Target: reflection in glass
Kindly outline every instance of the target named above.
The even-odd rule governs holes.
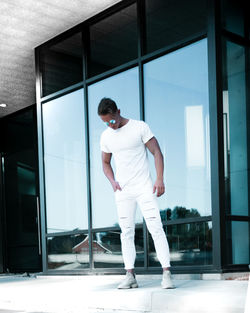
[[[197,209],[192,209],[194,208],[189,209],[185,209],[187,208],[180,206],[176,206],[172,209],[168,208],[169,209],[162,209],[160,212],[161,218],[163,223],[168,221],[173,220],[187,218],[192,218],[199,217],[201,216]]]
[[[200,222],[198,223],[194,223],[164,226],[166,232],[170,250],[170,260],[172,266],[179,265],[201,265],[212,264],[212,222]],[[149,239],[149,266],[160,266],[157,258],[152,239],[150,234]]]
[[[41,59],[40,68],[42,75],[42,95],[43,97],[50,94],[75,84],[83,80],[82,63],[82,37],[80,32],[48,48],[42,50],[40,56]]]
[[[89,76],[93,76],[111,69],[115,67],[137,58],[137,31],[136,4],[133,4],[106,18],[93,25],[90,26],[90,60],[88,68],[89,70]]]
[[[229,251],[231,251],[231,256],[229,256],[229,263],[232,264],[249,264],[250,262],[250,226],[249,228],[250,222],[233,221],[232,222],[228,222],[228,228],[227,233],[229,245]]]
[[[151,52],[172,44],[203,31],[206,31],[207,25],[207,0],[188,0],[190,1],[182,0],[177,0],[173,1],[165,0],[146,0],[146,36],[147,52]]]
[[[36,173],[34,169],[18,161],[17,172],[18,188],[19,200],[21,216],[22,220],[22,228],[23,232],[30,233],[30,236],[36,234],[37,238],[37,206],[36,200],[37,202],[36,193]]]
[[[159,198],[159,204],[163,219],[172,220],[179,218],[205,216],[211,215],[210,167],[209,126],[208,83],[207,40],[205,39],[145,64],[144,68],[145,92],[145,118],[159,142],[163,154],[165,167],[164,178],[166,189],[166,193]],[[152,172],[155,180],[155,174],[153,158],[150,156]]]
[[[58,236],[54,237],[50,237],[47,239],[48,257],[48,269],[55,270],[73,270],[87,268],[89,267],[89,247],[88,236],[84,234],[76,234],[78,235]]]
[[[245,5],[244,0],[236,0],[238,1],[232,0],[222,0],[222,27],[231,32],[235,33],[239,35],[244,36],[244,18],[245,14],[244,9]]]
[[[47,233],[70,231],[77,229],[88,229],[87,207],[86,186],[86,164],[85,149],[84,126],[84,110],[83,89],[77,91],[43,104],[44,153],[45,171],[46,210],[47,222]]]
[[[226,62],[223,73],[225,73],[224,79],[223,104],[224,143],[225,182],[226,198],[226,209],[229,214],[249,216],[249,202],[248,197],[249,183],[249,172],[248,157],[250,153],[250,146],[247,139],[250,117],[247,108],[247,95],[248,91],[245,68],[245,48],[231,42],[226,42],[225,44],[226,52],[225,58]]]
[[[202,105],[195,105],[193,106],[186,106],[185,109],[186,136],[187,167],[205,167],[205,148],[204,144],[205,140],[204,135],[203,110]]]
[[[106,232],[98,232],[93,235],[93,252],[94,264],[95,268],[123,268],[124,266],[122,254],[121,249],[120,235],[120,231],[110,231]],[[142,228],[136,228],[135,233],[136,258],[135,265],[137,267],[144,267],[144,255],[143,236],[143,232]]]
[[[114,198],[113,190],[109,182],[103,173],[102,168],[100,145],[100,136],[107,126],[103,123],[97,113],[98,104],[103,97],[108,97],[113,99],[121,110],[121,115],[133,119],[140,119],[139,101],[138,72],[138,68],[135,68],[106,79],[90,86],[88,90],[89,100],[89,123],[90,145],[91,185],[93,228],[116,226],[118,220]],[[140,223],[142,222],[142,218],[138,209],[137,214],[136,221]],[[112,163],[113,169],[114,167],[114,163]]]

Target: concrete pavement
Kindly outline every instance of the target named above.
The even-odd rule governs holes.
[[[117,290],[116,286],[124,276],[119,275],[75,276],[47,276],[39,275],[31,277],[16,276],[0,276],[0,313],[95,313],[99,312],[108,313],[166,313],[250,313],[250,293],[249,280],[215,280],[211,278],[206,280],[190,279],[183,279],[183,276],[173,275],[174,281],[177,288],[172,290],[163,290],[160,286],[161,275],[136,275],[140,288],[127,290]]]

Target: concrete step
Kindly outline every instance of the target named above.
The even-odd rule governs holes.
[[[139,285],[139,289],[121,290],[117,290],[117,285],[123,277],[122,275],[100,276],[49,276],[2,278],[0,280],[0,312],[12,313],[11,311],[30,313],[133,313],[247,313],[246,308],[247,299],[250,299],[249,280],[195,280],[179,279],[173,275],[175,284],[177,288],[172,290],[163,290],[160,285],[160,275],[136,275]]]
[[[244,313],[245,306],[246,302],[247,282],[237,281],[205,281],[175,280],[176,289],[170,290],[163,290],[161,289],[159,280],[148,281],[147,279],[143,279],[137,278],[140,288],[127,290],[114,290],[112,284],[108,289],[100,291],[95,290],[92,300],[90,300],[88,306],[93,313],[100,312],[108,313],[113,312],[131,313],[133,312],[140,313],[144,312],[161,313],[165,312],[172,313]]]

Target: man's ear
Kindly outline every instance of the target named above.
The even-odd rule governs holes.
[[[117,111],[120,116],[120,109],[117,110]]]

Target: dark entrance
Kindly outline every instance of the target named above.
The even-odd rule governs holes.
[[[40,217],[38,195],[38,177],[37,154],[36,122],[35,113],[35,107],[30,108],[2,119],[0,120],[1,128],[1,193],[2,197],[1,206],[1,244],[2,250],[0,262],[1,264],[0,270],[3,272],[34,272],[41,271],[40,221]]]

